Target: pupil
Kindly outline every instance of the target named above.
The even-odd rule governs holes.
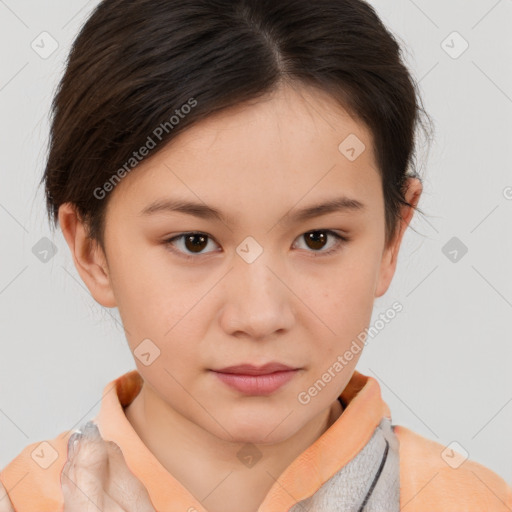
[[[308,242],[312,242],[313,244],[312,248],[317,249],[321,249],[325,244],[326,238],[324,233],[320,231],[314,231],[309,233],[308,232],[307,238]]]
[[[205,246],[206,237],[202,235],[197,234],[193,234],[186,237],[185,242],[186,247],[187,245],[187,249],[192,251],[193,252],[200,252],[203,248],[204,250],[203,243]],[[194,239],[198,239],[201,241],[197,242],[193,242]],[[189,246],[189,241],[191,244],[191,246]]]

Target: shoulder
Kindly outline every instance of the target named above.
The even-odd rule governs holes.
[[[422,436],[403,426],[393,425],[393,430],[399,441],[401,496],[401,508],[405,511],[424,512],[433,510],[447,512],[455,511],[473,512],[485,510],[499,512],[512,510],[512,489],[501,476],[479,463],[468,458],[461,447],[459,452],[456,447],[447,446]]]
[[[53,439],[36,442],[28,445],[0,472],[0,479],[14,507],[17,512],[56,512],[62,509],[63,501],[60,479],[62,470],[67,460],[67,442],[73,431],[65,431]]]

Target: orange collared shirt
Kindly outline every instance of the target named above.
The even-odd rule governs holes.
[[[400,480],[400,510],[406,512],[453,512],[512,511],[512,489],[499,475],[477,462],[467,459],[457,468],[452,467],[440,456],[445,447],[404,427],[394,425],[393,430],[399,442]],[[343,413],[321,436],[292,462],[278,478],[260,506],[257,512],[286,512],[297,503],[315,494],[328,480],[353,459],[368,443],[383,417],[391,419],[390,410],[383,400],[377,379],[355,372],[340,396],[344,408]],[[195,508],[198,512],[207,512],[202,504],[176,479],[166,470],[141,440],[125,416],[123,409],[136,397],[143,385],[143,380],[137,370],[132,370],[111,381],[104,389],[100,411],[94,420],[104,439],[113,441],[119,445],[129,468],[146,488],[156,509],[160,512],[184,511]],[[17,512],[60,512],[63,508],[60,475],[67,458],[67,441],[73,430],[68,430],[50,440],[29,444],[0,473],[0,478]]]

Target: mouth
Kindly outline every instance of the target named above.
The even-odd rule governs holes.
[[[222,382],[229,387],[247,395],[256,396],[266,396],[272,394],[293,379],[301,369],[291,367],[278,363],[271,363],[258,367],[251,365],[240,365],[224,368],[220,370],[211,370],[214,375]]]

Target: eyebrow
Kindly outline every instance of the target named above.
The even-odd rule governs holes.
[[[149,216],[158,213],[173,213],[178,212],[188,214],[200,218],[208,220],[217,220],[225,223],[229,223],[228,217],[219,210],[203,203],[167,198],[154,201],[144,208],[139,214],[141,216]],[[294,211],[293,213],[294,208],[288,211],[281,219],[289,223],[296,222],[300,222],[323,215],[336,212],[356,212],[365,210],[365,205],[357,199],[341,196],[303,208]]]

